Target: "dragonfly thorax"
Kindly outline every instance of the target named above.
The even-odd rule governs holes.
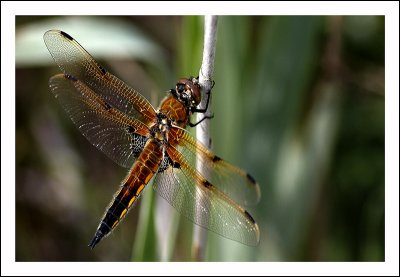
[[[190,116],[193,112],[199,103],[201,99],[201,91],[197,79],[193,78],[191,79],[181,78],[177,83],[175,88],[170,90],[168,95],[164,99],[161,103],[159,108],[158,113],[162,113],[170,119],[173,125],[178,126],[182,128],[186,128]]]
[[[156,139],[159,143],[164,144],[167,142],[168,138],[168,132],[172,125],[171,120],[171,119],[167,117],[164,113],[158,111],[157,116],[157,121],[150,129],[151,136]]]

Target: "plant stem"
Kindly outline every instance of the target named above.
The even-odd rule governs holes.
[[[206,108],[207,93],[211,91],[213,84],[212,76],[214,69],[214,62],[216,45],[217,23],[217,16],[205,16],[204,21],[204,38],[203,59],[199,74],[199,83],[202,89],[203,98],[198,108]],[[195,224],[194,229],[192,249],[192,258],[196,261],[204,261],[204,256],[207,237],[207,230],[196,225]],[[205,120],[200,123],[196,129],[196,138],[210,149],[211,149],[211,140],[209,124],[210,120]],[[197,113],[197,122],[201,120],[206,116],[211,115],[211,94],[210,96],[210,101],[208,107],[208,109],[205,114],[201,113]],[[199,163],[197,163],[197,170],[203,175],[205,174]],[[204,199],[197,199],[197,201],[207,201]]]

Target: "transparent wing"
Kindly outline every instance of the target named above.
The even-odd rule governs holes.
[[[112,106],[131,117],[138,119],[147,125],[155,119],[156,113],[154,109],[148,101],[139,93],[127,85],[122,81],[108,72],[99,64],[91,56],[79,43],[66,33],[58,30],[49,30],[44,35],[44,41],[50,53],[61,70],[65,74],[73,77],[79,80],[99,95]]]
[[[184,156],[171,146],[167,148],[167,153],[173,164],[157,175],[153,186],[155,190],[183,215],[196,224],[219,234],[225,237],[242,243],[248,245],[254,246],[258,244],[259,240],[259,230],[258,226],[250,214],[205,179],[200,173],[190,166]]]
[[[54,94],[72,120],[84,136],[95,146],[103,152],[115,162],[124,167],[130,167],[136,158],[136,153],[140,152],[143,148],[149,131],[146,125],[136,119],[132,118],[112,107],[99,95],[79,80],[63,75],[62,73],[51,78],[49,82],[50,89]]]
[[[181,154],[183,156],[194,165],[196,162],[198,168],[202,168],[202,172],[205,178],[218,188],[218,189],[238,203],[247,206],[257,204],[260,198],[260,189],[258,184],[252,176],[243,170],[225,161],[217,156],[206,147],[189,134],[188,132],[182,129],[174,127],[170,129],[169,136],[169,143],[175,146]]]

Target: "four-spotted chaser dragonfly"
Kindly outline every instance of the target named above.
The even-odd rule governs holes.
[[[254,246],[259,243],[259,227],[249,213],[239,205],[257,203],[260,196],[259,186],[253,177],[241,169],[234,166],[220,158],[191,136],[185,129],[190,122],[190,115],[196,112],[206,112],[197,108],[201,98],[201,89],[196,78],[180,79],[174,88],[169,91],[157,110],[139,93],[106,70],[75,40],[65,32],[57,30],[50,30],[44,34],[44,41],[50,53],[62,72],[50,78],[49,85],[52,92],[83,135],[96,147],[118,164],[130,169],[104,215],[89,246],[93,248],[119,224],[150,180],[155,177],[153,188],[175,208],[194,223],[235,241]],[[202,174],[196,169],[196,163],[202,165]]]

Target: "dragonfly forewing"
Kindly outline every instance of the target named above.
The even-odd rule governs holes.
[[[51,30],[45,33],[44,38],[45,43],[49,51],[57,64],[63,73],[81,81],[98,94],[102,96],[108,103],[122,112],[147,124],[152,123],[156,115],[155,109],[151,105],[142,95],[130,87],[122,81],[110,73],[96,61],[92,57],[79,43],[66,33],[58,30]]]

